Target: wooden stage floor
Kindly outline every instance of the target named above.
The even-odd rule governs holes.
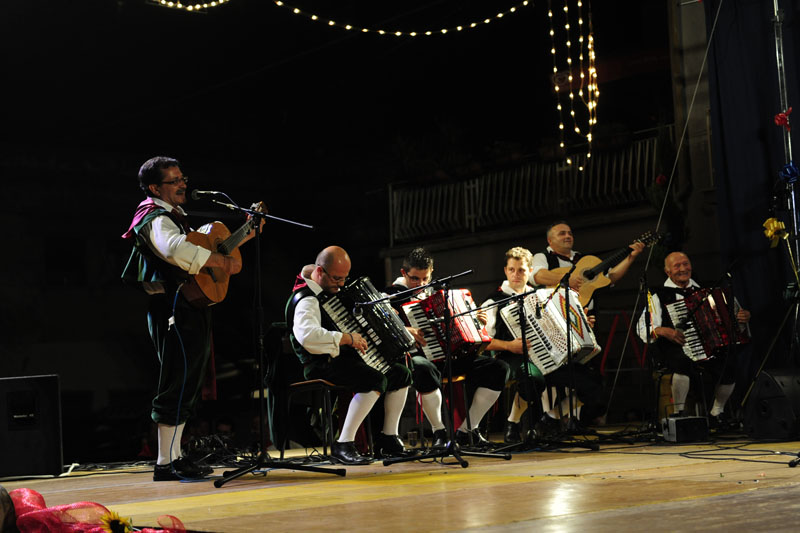
[[[42,492],[48,506],[87,501],[97,502],[132,519],[135,527],[157,526],[156,518],[164,513],[177,516],[189,530],[222,532],[343,531],[524,531],[553,532],[576,531],[797,531],[800,512],[800,468],[789,468],[788,463],[800,448],[800,442],[771,443],[734,440],[702,445],[634,444],[602,445],[599,451],[573,449],[550,452],[537,451],[513,454],[512,460],[470,457],[468,469],[454,464],[412,462],[390,466],[377,462],[371,465],[347,467],[347,477],[276,469],[264,475],[247,475],[216,489],[211,481],[192,483],[170,482],[153,483],[150,468],[101,473],[81,472],[54,479],[34,479],[0,482],[8,490],[25,487]]]

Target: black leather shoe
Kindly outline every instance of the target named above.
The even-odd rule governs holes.
[[[183,456],[166,465],[155,465],[153,475],[153,481],[174,481],[184,479],[192,479],[190,480],[202,479],[213,471],[210,467],[200,467]]]
[[[381,432],[374,440],[374,446],[375,456],[385,458],[392,457],[396,457],[403,454],[405,450],[403,441],[396,435],[387,435]]]
[[[435,449],[443,449],[447,447],[448,441],[447,429],[441,429],[433,432],[433,441],[431,447]]]
[[[506,421],[504,436],[504,442],[508,444],[515,444],[521,442],[520,424],[515,422]]]
[[[473,435],[473,442],[475,446],[486,447],[493,444],[483,436],[479,428],[476,428],[472,431]]]
[[[340,463],[351,465],[359,465],[368,464],[372,461],[358,452],[353,441],[347,442],[334,442],[331,448],[331,457]]]
[[[484,447],[490,446],[492,444],[483,437],[479,430],[477,428],[469,432],[458,430],[456,433],[456,442],[461,446]],[[470,444],[470,432],[472,435],[472,441]]]
[[[545,438],[558,435],[562,433],[560,420],[555,419],[544,413],[535,427],[535,433],[540,438]]]
[[[471,446],[469,435],[469,432],[460,430],[455,431],[455,440],[459,446]]]

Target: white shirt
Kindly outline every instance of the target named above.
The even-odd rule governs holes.
[[[163,260],[184,270],[193,275],[197,273],[207,261],[212,252],[202,247],[186,241],[186,236],[170,217],[164,216],[158,216],[141,228],[140,233],[156,256]],[[179,206],[174,207],[160,199],[154,198],[154,203],[170,212],[174,209],[184,215],[183,209]]]
[[[337,357],[339,353],[340,343],[343,333],[336,331],[330,331],[321,326],[321,312],[319,299],[310,297],[306,297],[299,301],[294,312],[293,334],[306,351],[312,354],[328,354],[332,357]],[[316,282],[308,278],[303,278],[315,295],[319,295],[323,290]]]
[[[651,318],[650,333],[658,327],[662,326],[663,322],[662,307],[660,303],[660,297],[656,294],[651,294],[650,303],[648,307],[652,306],[651,313]],[[654,342],[653,336],[647,337],[645,313],[649,312],[646,307],[641,316],[637,325],[637,333],[642,340],[646,342]],[[669,278],[664,283],[664,287],[675,288],[681,288]],[[686,288],[700,288],[700,285],[691,278]],[[676,295],[676,299],[683,299],[684,296],[679,291]]]

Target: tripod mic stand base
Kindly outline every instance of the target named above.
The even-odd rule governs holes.
[[[384,460],[382,465],[387,466],[398,463],[416,460],[435,459],[439,458],[443,459],[450,456],[454,458],[462,468],[467,468],[469,464],[467,460],[462,456],[478,457],[497,458],[507,460],[512,458],[510,454],[506,453],[480,452],[467,450],[452,440],[448,442],[447,447],[437,451],[431,451],[408,457],[393,458]]]
[[[399,457],[386,459],[382,462],[384,466],[411,461],[429,459],[443,458],[451,456],[455,459],[462,468],[467,468],[469,464],[461,455],[461,451],[457,443],[451,440],[446,447],[437,451],[431,451],[407,457]]]
[[[344,477],[346,474],[346,469],[342,468],[324,468],[305,465],[283,460],[280,461],[272,460],[268,454],[262,452],[257,457],[254,464],[224,473],[223,478],[215,481],[214,486],[219,489],[226,483],[242,476],[248,473],[263,469],[285,469],[310,472],[331,474]]]

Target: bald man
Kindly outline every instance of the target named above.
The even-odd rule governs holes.
[[[714,402],[710,413],[710,424],[712,428],[718,425],[726,403],[734,389],[736,368],[734,362],[723,355],[699,363],[700,368],[683,352],[682,347],[686,342],[684,332],[674,327],[665,306],[685,297],[694,289],[699,289],[700,285],[692,278],[692,265],[688,256],[681,252],[672,252],[665,258],[664,269],[668,277],[663,286],[656,290],[652,297],[650,306],[651,322],[649,336],[646,330],[645,314],[648,309],[643,312],[638,325],[638,334],[645,342],[654,343],[656,347],[654,357],[673,373],[672,384],[672,393],[675,411],[679,412],[684,410],[692,379],[699,379],[699,368],[712,374],[717,382],[714,393]],[[740,328],[746,328],[750,318],[749,310],[739,309],[736,316]]]
[[[400,455],[405,449],[398,435],[399,422],[411,380],[411,371],[402,363],[394,363],[385,375],[366,364],[358,353],[368,349],[367,341],[357,332],[340,331],[331,319],[322,311],[318,297],[322,293],[335,294],[346,284],[351,266],[350,258],[343,248],[331,245],[320,252],[313,266],[304,267],[286,307],[286,316],[293,348],[303,364],[305,379],[324,379],[350,389],[354,394],[349,406],[339,438],[332,446],[331,453],[333,458],[344,464],[365,464],[371,461],[359,453],[354,444],[356,431],[381,395],[384,394],[384,426],[374,443],[376,453],[383,456]]]

